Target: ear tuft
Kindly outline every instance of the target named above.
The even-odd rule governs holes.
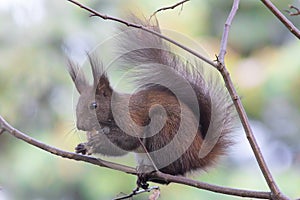
[[[85,89],[85,88],[89,86],[88,82],[85,77],[82,71],[80,71],[80,69],[78,65],[69,59],[68,58],[68,62],[67,69],[74,83],[76,88],[80,95]]]
[[[93,82],[94,87],[97,86],[99,81],[103,75],[106,76],[102,63],[95,57],[97,56],[93,56],[87,53],[87,54],[91,67],[94,81]]]
[[[87,54],[91,67],[94,81],[93,82],[93,87],[95,88],[96,92],[96,94],[99,94],[104,91],[111,91],[109,80],[102,64],[95,56],[88,54]]]

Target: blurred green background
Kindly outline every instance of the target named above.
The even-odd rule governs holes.
[[[74,103],[76,96],[73,85],[65,69],[67,56],[80,63],[84,61],[86,53],[112,35],[116,23],[88,17],[88,13],[65,1],[59,0],[0,0],[0,114],[16,128],[43,142],[71,152],[77,144],[85,140],[84,133],[75,130]],[[230,33],[226,62],[243,101],[254,131],[270,169],[283,192],[292,198],[300,197],[300,77],[300,42],[257,0],[242,1]],[[64,159],[50,154],[27,144],[7,134],[2,134],[0,138],[0,199],[45,200],[59,199],[64,200],[99,199],[110,199],[121,193],[129,193],[135,186],[135,177],[120,172],[98,167],[85,163]],[[189,1],[183,7],[156,14],[162,28],[178,32],[191,38],[206,50],[212,59],[217,54],[224,23],[233,1],[215,0]],[[239,131],[236,135],[237,145],[230,150],[230,155],[220,163],[216,169],[190,176],[195,179],[225,186],[258,190],[268,190],[267,186],[255,161],[243,131]],[[122,17],[131,12],[149,17],[156,9],[172,4],[178,1],[130,1],[114,0],[108,1],[90,0],[83,3],[105,14]],[[213,193],[175,184],[161,187],[161,199],[243,199]],[[284,10],[291,4],[300,7],[300,1],[288,1],[273,0],[280,10]],[[121,158],[108,159],[135,167],[134,155]],[[300,17],[288,17],[300,29]],[[148,194],[135,197],[134,199],[147,199]]]

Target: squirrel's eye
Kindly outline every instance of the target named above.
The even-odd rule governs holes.
[[[96,109],[98,105],[97,104],[96,102],[92,102],[90,105],[90,109],[92,110]]]

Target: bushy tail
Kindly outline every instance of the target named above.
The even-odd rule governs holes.
[[[188,105],[193,112],[200,118],[199,123],[199,128],[202,134],[202,138],[205,138],[200,156],[208,156],[209,152],[215,151],[215,154],[224,154],[227,147],[231,142],[230,134],[235,127],[236,114],[233,108],[231,99],[220,80],[220,79],[204,70],[201,62],[191,61],[182,61],[182,58],[171,51],[169,45],[159,37],[153,34],[144,31],[140,29],[126,27],[121,29],[123,31],[118,38],[119,53],[122,53],[121,61],[123,69],[131,71],[130,76],[138,87],[142,89],[153,87],[159,87],[162,85],[172,91],[180,101]],[[160,33],[160,29],[157,23],[152,24],[146,21],[143,21],[133,16],[131,18],[132,23],[140,24],[152,30]],[[196,97],[196,102],[193,98],[193,96],[186,93],[192,87]]]

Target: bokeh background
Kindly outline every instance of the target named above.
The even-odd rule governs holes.
[[[75,130],[74,101],[76,97],[73,85],[66,71],[66,58],[70,57],[80,63],[84,62],[86,52],[91,50],[111,36],[117,23],[89,17],[88,13],[65,1],[59,0],[0,0],[0,114],[18,129],[43,142],[71,152],[77,144],[85,140],[84,133]],[[300,68],[300,42],[257,0],[241,1],[239,11],[233,23],[229,39],[229,45],[226,61],[250,119],[254,131],[271,171],[283,192],[293,198],[300,197]],[[64,159],[50,154],[27,144],[7,134],[2,134],[0,140],[0,199],[45,200],[59,199],[63,200],[100,199],[110,199],[121,193],[129,193],[135,186],[135,177],[120,172],[98,167],[85,163]],[[177,32],[191,38],[206,50],[212,59],[217,55],[224,23],[233,1],[215,0],[189,1],[183,7],[156,14],[162,28]],[[230,155],[217,167],[209,171],[193,175],[194,179],[225,186],[258,190],[268,189],[248,144],[243,131],[237,131],[236,138],[237,144],[230,151]],[[131,12],[148,17],[157,9],[172,4],[178,1],[163,1],[113,0],[109,1],[97,0],[88,0],[83,3],[105,14],[122,17]],[[225,196],[180,185],[172,184],[168,186],[161,186],[161,199],[243,199],[237,197]],[[290,4],[300,7],[300,1],[285,0],[287,1],[274,0],[275,5],[282,11]],[[135,163],[133,154],[122,158],[108,159],[135,167]],[[284,14],[300,29],[300,16],[290,17]],[[135,197],[134,199],[147,199],[148,194]]]

